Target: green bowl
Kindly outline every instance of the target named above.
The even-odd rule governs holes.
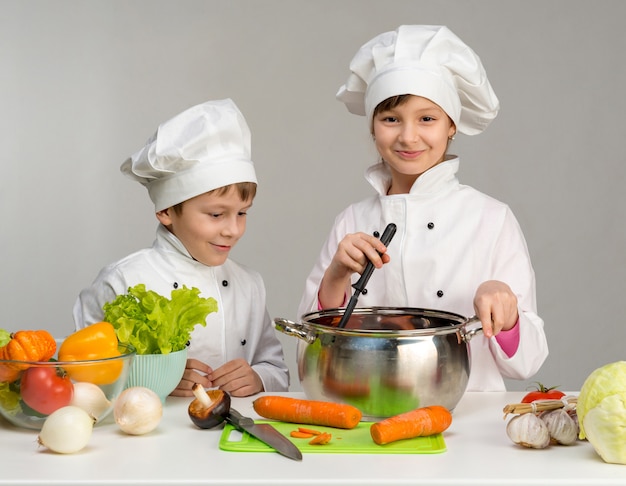
[[[155,392],[160,398],[163,403],[166,397],[176,388],[182,378],[185,369],[187,357],[187,348],[182,350],[166,354],[158,354],[136,355],[131,367],[129,376],[126,384],[126,388],[138,386],[149,388]]]

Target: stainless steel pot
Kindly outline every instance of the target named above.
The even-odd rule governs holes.
[[[343,309],[331,309],[304,315],[300,324],[281,318],[274,319],[275,326],[279,331],[299,338],[297,353],[299,380],[308,399],[349,403],[360,409],[365,419],[375,419],[395,415],[418,407],[438,404],[453,410],[465,391],[470,373],[469,341],[482,328],[466,329],[469,323],[479,321],[476,317],[468,318],[452,313],[434,310],[411,308],[374,307],[355,309],[345,328],[337,328],[343,314]]]

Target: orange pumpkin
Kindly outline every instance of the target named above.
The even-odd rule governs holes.
[[[49,361],[54,355],[56,351],[56,342],[54,338],[48,331],[42,330],[24,330],[12,333],[10,341],[0,349],[0,360],[27,361],[38,362]],[[7,365],[16,369],[24,369],[29,368],[27,364],[12,363]]]

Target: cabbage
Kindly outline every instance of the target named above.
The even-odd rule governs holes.
[[[11,336],[9,332],[3,329],[0,329],[0,347],[4,347],[11,340]]]
[[[606,463],[626,464],[626,392],[606,396],[599,404],[587,412],[583,421],[587,437],[589,441],[597,452]]]
[[[626,464],[626,361],[619,361],[602,366],[591,373],[582,386],[578,397],[576,409],[580,428],[579,439],[587,438],[599,455],[607,462]]]

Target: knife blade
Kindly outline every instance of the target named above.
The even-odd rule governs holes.
[[[345,327],[358,301],[359,295],[364,291],[365,287],[371,276],[374,270],[374,266],[372,262],[368,261],[367,265],[358,281],[351,286],[355,289],[353,295],[351,296],[340,321],[337,327],[341,329]],[[393,223],[389,223],[386,227],[380,240],[385,246],[387,246],[395,234],[396,230],[396,225]]]
[[[237,410],[231,408],[229,413],[226,417],[226,421],[233,425],[237,429],[245,432],[258,439],[271,447],[281,454],[293,460],[302,460],[302,453],[293,443],[270,424],[256,424],[252,418],[242,416]]]

